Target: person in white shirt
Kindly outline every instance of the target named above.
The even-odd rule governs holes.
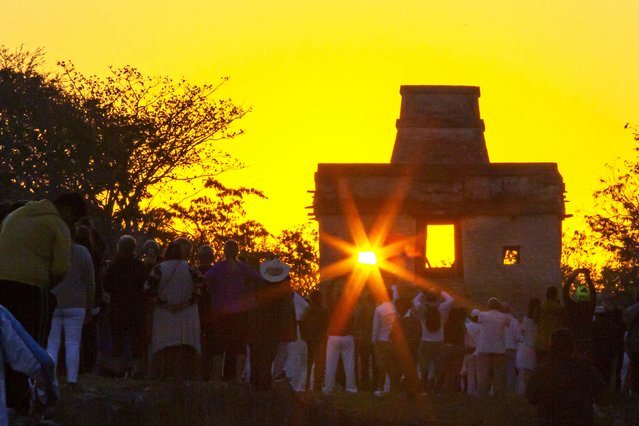
[[[505,331],[505,344],[506,350],[505,354],[506,370],[506,387],[507,391],[513,393],[516,391],[517,383],[516,356],[518,341],[521,340],[520,336],[519,323],[513,316],[511,312],[511,306],[506,302],[502,302],[501,311],[510,318],[510,325]]]
[[[462,375],[465,376],[465,390],[468,396],[469,395],[477,396],[477,358],[476,349],[479,338],[480,330],[478,322],[479,309],[473,309],[471,312],[470,317],[466,322],[465,345],[465,355],[462,370]]]
[[[390,381],[390,389],[395,390],[399,381],[401,366],[395,356],[395,349],[392,337],[393,326],[398,322],[397,312],[395,306],[391,301],[392,296],[392,290],[388,288],[387,298],[376,307],[374,312],[371,339],[372,344],[374,348],[375,364],[378,371],[375,387],[375,396],[381,396],[385,395],[384,386],[388,374]]]
[[[478,320],[480,327],[479,339],[477,343],[477,362],[478,396],[487,396],[492,385],[494,396],[503,395],[506,385],[506,349],[505,338],[506,330],[510,325],[511,321],[510,317],[500,311],[501,304],[498,299],[493,297],[488,302],[488,306],[489,310],[480,312],[478,316]]]
[[[444,336],[443,327],[446,322],[449,313],[454,300],[449,294],[443,291],[439,295],[431,291],[425,290],[416,296],[413,302],[417,312],[417,316],[420,320],[422,335],[418,351],[419,361],[419,368],[423,387],[425,392],[435,391],[436,385],[441,374],[442,365],[441,358]],[[439,301],[439,296],[443,298],[443,302]]]
[[[529,301],[528,310],[520,325],[520,341],[517,352],[516,359],[516,366],[518,370],[519,379],[518,390],[518,394],[523,394],[528,379],[537,366],[537,362],[535,350],[535,343],[537,331],[537,322],[539,317],[540,307],[541,303],[539,299],[535,298]]]

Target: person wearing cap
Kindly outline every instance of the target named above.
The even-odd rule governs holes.
[[[478,316],[478,321],[480,330],[479,339],[477,343],[477,364],[478,396],[487,396],[492,386],[494,396],[499,396],[504,393],[506,386],[506,345],[505,338],[506,330],[510,325],[511,320],[509,316],[501,312],[501,303],[498,298],[493,297],[488,300],[488,306],[489,310],[480,312]]]
[[[237,373],[237,358],[244,355],[246,351],[248,334],[247,313],[256,307],[254,293],[252,289],[255,284],[263,281],[263,277],[246,263],[239,260],[239,244],[234,240],[227,240],[224,245],[224,259],[216,263],[208,270],[204,276],[210,300],[210,323],[206,332],[207,338],[213,340],[214,349],[224,353],[224,360],[222,380],[226,382],[235,381]]]
[[[296,339],[296,316],[289,276],[290,267],[274,258],[265,261],[260,264],[260,280],[255,282],[254,294],[256,307],[250,312],[251,318],[251,336],[249,341],[251,374],[250,381],[253,387],[258,390],[269,390],[274,378],[278,381],[283,381],[287,379],[284,370],[287,353],[287,343]]]
[[[294,295],[290,285],[290,276],[289,278],[290,267],[276,258],[273,258],[260,263],[260,271],[262,278],[271,284],[270,291],[279,307],[278,318],[276,325],[278,344],[277,353],[273,363],[273,377],[275,381],[287,380],[286,374],[284,368],[288,355],[288,344],[297,339],[297,324],[294,301]]]

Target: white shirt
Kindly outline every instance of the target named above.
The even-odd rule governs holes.
[[[443,342],[444,338],[444,334],[443,329],[454,300],[447,292],[442,291],[441,296],[446,300],[439,305],[440,319],[440,328],[435,332],[430,331],[426,326],[424,315],[427,307],[422,303],[423,297],[423,293],[420,292],[413,300],[413,303],[416,308],[418,317],[419,317],[421,326],[422,333],[421,340],[423,341],[438,342]]]
[[[465,338],[465,349],[474,349],[477,347],[477,343],[479,339],[480,329],[479,324],[468,320],[465,324],[466,329]]]
[[[394,322],[397,318],[397,314],[395,306],[390,302],[384,302],[377,306],[374,312],[371,340],[373,344],[378,341],[390,341],[390,335]]]
[[[537,324],[530,318],[524,317],[519,328],[520,330],[521,342],[526,345],[533,348],[535,347],[535,341],[537,329]]]
[[[511,350],[517,350],[517,343],[520,339],[519,323],[511,314],[505,314],[510,317],[510,325],[506,328],[505,333],[505,345],[506,349]]]
[[[506,330],[509,326],[511,321],[511,317],[497,310],[493,309],[492,310],[479,312],[478,320],[480,327],[479,339],[477,343],[477,353],[505,353],[506,348],[505,339]]]

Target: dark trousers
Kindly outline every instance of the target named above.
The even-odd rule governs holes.
[[[307,361],[307,366],[306,385],[307,391],[310,387],[310,377],[313,365],[315,365],[314,376],[314,390],[319,391],[321,390],[324,382],[324,375],[326,363],[326,341],[325,339],[319,342],[315,342],[307,341],[308,352]]]
[[[386,375],[388,375],[390,379],[390,387],[391,391],[397,391],[401,372],[401,363],[399,363],[396,357],[396,350],[393,342],[387,341],[379,341],[374,344],[375,364],[377,371],[375,389],[382,391],[384,390]]]
[[[119,358],[123,356],[125,346],[127,338],[130,346],[133,358],[138,360],[144,358],[146,350],[145,328],[146,328],[144,316],[140,315],[134,316],[124,312],[112,311],[110,317],[111,345],[111,356],[114,358]]]
[[[11,312],[24,328],[41,346],[46,347],[52,313],[55,308],[55,297],[49,292],[38,287],[12,281],[0,280],[0,303]],[[5,366],[5,382],[8,407],[15,408],[17,412],[24,415],[28,413],[30,396],[30,391],[26,375],[16,372]]]
[[[257,339],[256,341],[249,343],[250,353],[250,365],[251,369],[250,382],[253,387],[258,390],[266,391],[270,389],[272,381],[271,368],[276,356],[278,348],[278,342],[276,338],[271,339]]]
[[[237,356],[246,354],[247,340],[247,334],[246,327],[247,317],[246,313],[239,313],[237,314],[229,314],[216,318],[212,331],[212,338],[220,347],[224,354],[223,376],[222,381],[230,381],[236,379],[237,361]]]
[[[369,339],[364,339],[357,342],[356,343],[355,365],[358,388],[361,390],[373,390],[376,380],[377,373],[375,363],[375,353]]]

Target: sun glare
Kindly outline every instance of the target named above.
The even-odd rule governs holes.
[[[376,265],[377,263],[377,257],[374,251],[360,251],[358,254],[358,262],[359,264],[368,265]]]

